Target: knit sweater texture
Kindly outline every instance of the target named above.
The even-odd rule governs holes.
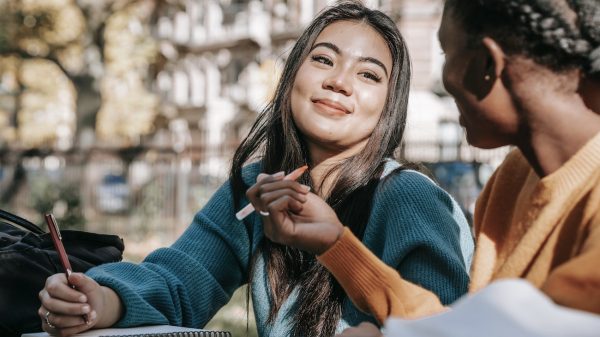
[[[196,215],[189,227],[172,246],[154,251],[140,264],[123,262],[102,265],[89,270],[87,274],[102,285],[112,288],[122,300],[125,312],[116,326],[123,327],[151,324],[167,324],[200,328],[204,326],[222,306],[226,304],[234,291],[251,280],[252,296],[259,336],[288,336],[294,323],[293,317],[296,292],[292,293],[282,306],[274,322],[267,323],[270,306],[270,293],[265,266],[265,255],[261,254],[256,260],[254,271],[250,277],[249,265],[263,238],[262,224],[259,216],[252,214],[243,222],[236,220],[230,184],[226,182]],[[373,252],[374,256],[400,272],[405,278],[428,289],[441,299],[442,303],[451,303],[467,291],[468,273],[473,247],[468,225],[460,209],[451,197],[426,177],[413,171],[393,172],[380,182],[374,197],[373,208],[361,242]],[[373,321],[372,317],[361,312],[346,298],[342,306],[342,318],[338,325],[338,331],[366,320]],[[260,170],[260,164],[251,164],[244,169],[243,175],[246,183],[253,185]],[[249,202],[243,199],[242,206]]]
[[[471,272],[470,293],[479,290],[494,280],[506,278],[523,278],[542,290],[558,304],[600,314],[600,166],[600,133],[594,137],[560,168],[540,180],[520,151],[514,150],[489,180],[478,200],[475,212],[476,249]],[[433,314],[445,310],[444,303],[436,294],[407,279],[401,270],[397,272],[380,261],[371,253],[350,233],[346,232],[336,244],[318,258],[336,277],[356,305],[363,310],[372,313],[380,323],[390,316],[417,318]],[[345,267],[346,263],[352,265],[352,271]]]

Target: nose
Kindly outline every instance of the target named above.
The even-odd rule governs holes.
[[[352,87],[351,80],[348,75],[345,71],[338,71],[334,72],[323,81],[323,88],[329,90],[348,96],[352,95],[353,90]]]

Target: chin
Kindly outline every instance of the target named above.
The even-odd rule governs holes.
[[[504,142],[501,142],[495,139],[491,139],[485,136],[481,137],[483,135],[476,136],[470,135],[467,131],[466,137],[469,144],[469,145],[482,149],[493,149],[509,145]]]

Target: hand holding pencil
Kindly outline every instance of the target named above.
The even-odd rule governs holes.
[[[39,294],[41,305],[37,312],[42,321],[42,327],[47,333],[68,336],[93,328],[107,327],[114,324],[120,317],[122,313],[122,306],[116,293],[108,288],[101,286],[94,280],[81,273],[73,272],[63,244],[61,234],[54,218],[50,213],[45,216],[56,250],[57,250],[64,272],[52,275],[47,279],[44,287]]]
[[[310,188],[295,181],[301,174],[296,173],[301,168],[284,177],[282,173],[270,175],[259,175],[256,184],[249,189],[246,194],[251,203],[259,212],[262,216],[263,227],[265,236],[274,242],[297,248],[317,255],[321,254],[331,247],[342,235],[344,227],[334,210],[319,196],[310,192]]]
[[[303,166],[298,168],[293,171],[284,177],[283,180],[295,181],[297,179],[308,169],[308,165]],[[255,209],[254,205],[251,203],[246,206],[236,213],[236,217],[238,220],[242,220],[254,211]],[[273,177],[277,178],[281,176],[281,174],[274,174]],[[269,215],[264,213],[266,211],[261,211],[263,215]]]

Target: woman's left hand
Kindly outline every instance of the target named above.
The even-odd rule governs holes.
[[[383,335],[377,326],[371,323],[363,322],[357,326],[346,329],[340,334],[336,335],[336,337],[383,337]]]

